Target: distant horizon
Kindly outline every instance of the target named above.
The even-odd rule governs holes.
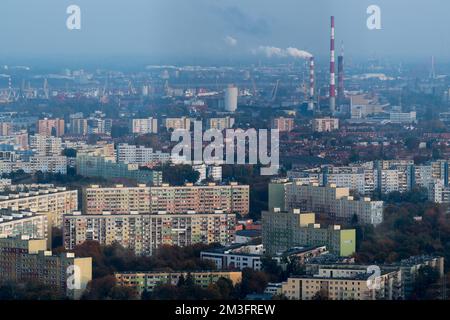
[[[290,47],[309,52],[317,57],[328,57],[330,28],[328,19],[333,14],[336,18],[336,52],[340,51],[341,42],[344,43],[346,57],[390,57],[406,61],[435,56],[439,60],[450,59],[450,46],[446,39],[440,36],[450,34],[447,14],[450,10],[450,3],[436,0],[348,0],[343,3],[337,0],[279,0],[275,2],[270,0],[249,0],[230,0],[225,2],[217,0],[130,0],[126,1],[88,0],[42,0],[38,2],[26,0],[3,0],[0,4],[0,32],[3,42],[0,61],[24,58],[38,60],[80,59],[84,61],[91,59],[113,60],[109,57],[148,57],[156,61],[195,61],[200,60],[225,61],[239,57],[262,59],[265,54],[259,48],[264,47],[284,50]],[[77,4],[81,10],[81,30],[68,30],[66,24],[68,6]],[[381,30],[371,30],[367,29],[367,7],[374,4],[381,9]]]

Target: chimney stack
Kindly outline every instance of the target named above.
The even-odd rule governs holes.
[[[336,99],[335,78],[335,19],[333,15],[331,18],[331,31],[330,52],[330,94],[329,92],[330,100],[330,111],[335,114],[336,108]]]

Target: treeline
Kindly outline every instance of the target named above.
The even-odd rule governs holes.
[[[358,240],[357,257],[358,261],[366,263],[388,263],[397,262],[408,257],[413,256],[426,254],[443,256],[447,262],[450,261],[450,224],[445,207],[437,204],[427,202],[415,203],[389,204],[384,211],[384,219],[383,223],[375,228],[371,226],[357,227]]]
[[[132,250],[123,247],[117,243],[107,246],[101,246],[97,241],[87,241],[71,250],[79,257],[92,257],[93,261],[93,278],[96,279],[112,275],[116,272],[131,271],[193,271],[214,270],[215,266],[213,262],[200,259],[200,252],[209,249],[220,246],[216,244],[210,245],[197,244],[181,248],[176,246],[162,246],[151,256],[136,256]]]
[[[82,299],[95,300],[101,300],[110,299],[115,300],[150,299],[160,300],[189,299],[197,300],[214,299],[237,299],[242,298],[251,293],[263,293],[270,277],[265,273],[247,269],[243,271],[241,283],[234,286],[229,279],[221,279],[207,288],[203,288],[195,284],[191,277],[181,279],[178,285],[164,284],[158,285],[152,293],[144,292],[142,297],[137,296],[134,290],[116,285],[114,272],[135,271],[183,271],[192,272],[197,271],[216,270],[213,262],[200,259],[200,252],[217,246],[198,244],[186,247],[164,246],[157,250],[153,256],[143,257],[136,256],[132,251],[117,244],[109,246],[100,246],[96,241],[87,241],[73,250],[78,257],[93,257],[93,277]]]

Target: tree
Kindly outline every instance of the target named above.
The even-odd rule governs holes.
[[[412,297],[420,300],[427,299],[431,299],[432,297],[430,290],[431,285],[435,284],[439,279],[439,273],[436,269],[429,266],[424,266],[419,269],[413,285]]]

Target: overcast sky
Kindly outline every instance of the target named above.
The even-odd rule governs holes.
[[[227,58],[234,56],[251,56],[253,51],[260,46],[271,46],[283,48],[294,47],[311,52],[318,56],[326,56],[329,44],[329,15],[336,15],[336,32],[337,44],[344,40],[346,53],[355,57],[385,56],[411,58],[425,58],[433,55],[444,58],[450,58],[450,1],[440,0],[136,0],[0,0],[1,58],[38,56],[42,57],[75,56],[85,58],[103,56],[166,58],[189,56]],[[82,30],[69,32],[66,27],[66,8],[72,4],[80,5],[82,12]],[[381,7],[382,30],[368,31],[366,24],[367,17],[366,10],[371,3]]]

